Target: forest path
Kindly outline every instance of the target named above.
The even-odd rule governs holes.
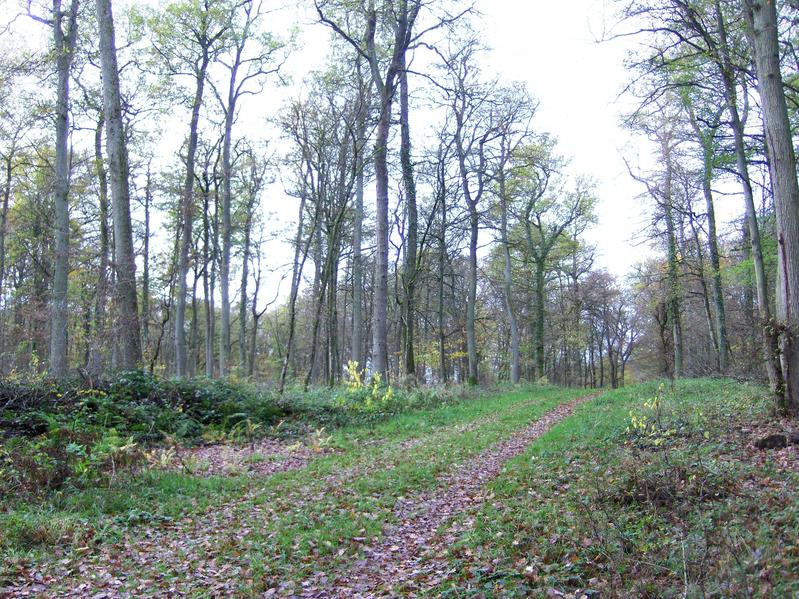
[[[143,497],[144,520],[110,512],[101,521],[85,523],[94,531],[80,544],[64,545],[48,557],[20,563],[11,585],[0,589],[0,597],[171,597],[180,596],[369,597],[421,594],[448,575],[445,552],[448,537],[437,535],[437,529],[485,501],[485,485],[500,473],[504,464],[590,396],[579,397],[580,390],[544,388],[486,397],[482,400],[402,416],[377,427],[355,431],[345,448],[314,456],[299,448],[292,459],[280,461],[282,472],[270,473],[271,466],[232,476],[178,475],[165,472],[159,501],[178,501],[170,508]],[[276,445],[273,454],[285,456],[287,449]],[[256,449],[267,455],[270,447],[256,445]]]
[[[296,596],[307,598],[357,598],[426,596],[451,574],[445,554],[457,537],[452,520],[461,518],[490,498],[486,486],[501,473],[506,463],[526,450],[529,445],[559,422],[571,415],[579,404],[598,396],[594,393],[564,403],[507,439],[491,447],[470,461],[459,464],[439,478],[439,483],[434,490],[414,497],[400,498],[395,508],[398,523],[388,528],[375,546],[363,549],[364,557],[354,563],[352,569],[338,572],[333,578],[321,573],[302,583],[303,591]],[[286,594],[284,589],[275,589],[273,595],[280,596]]]

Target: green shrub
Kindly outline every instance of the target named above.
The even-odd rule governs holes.
[[[79,417],[88,423],[106,428],[111,427],[133,434],[137,441],[149,443],[161,439],[165,434],[190,441],[199,439],[207,426],[217,426],[227,431],[239,422],[249,419],[264,425],[278,420],[282,413],[274,401],[251,385],[243,383],[204,379],[160,379],[146,372],[135,371],[123,373],[102,388],[87,390],[80,394]]]
[[[361,384],[350,383],[343,388],[319,388],[306,391],[299,389],[288,389],[282,398],[276,402],[291,420],[302,422],[306,427],[315,428],[323,427],[332,428],[351,425],[375,423],[404,412],[441,407],[454,404],[481,393],[486,390],[472,390],[461,387],[423,387],[407,389],[399,387],[389,387],[369,381]]]
[[[253,434],[282,417],[284,413],[268,395],[245,383],[201,379],[185,380],[167,380],[139,371],[121,373],[113,379],[88,387],[76,383],[57,385],[40,379],[24,381],[15,378],[0,382],[0,397],[4,397],[4,409],[0,414],[0,489],[7,495],[26,495],[57,490],[67,486],[86,486],[102,484],[113,480],[119,470],[136,468],[142,460],[141,448],[161,441],[165,438],[190,443],[201,440],[206,429],[219,431],[224,439],[233,431],[247,431],[247,440],[252,441]]]
[[[101,429],[87,430],[56,426],[45,433],[32,438],[16,437],[10,439],[0,446],[0,486],[10,494],[31,495],[63,488],[68,485],[77,486],[95,485],[114,478],[119,471],[135,467],[141,461],[141,451],[132,436],[123,437],[115,429]]]

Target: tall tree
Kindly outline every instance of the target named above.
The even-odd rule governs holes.
[[[710,110],[708,114],[698,115],[691,94],[687,92],[680,95],[687,114],[689,122],[701,150],[702,167],[701,180],[707,220],[707,237],[711,268],[711,275],[713,287],[714,320],[719,372],[725,373],[729,366],[729,342],[727,328],[727,321],[721,271],[721,262],[712,185],[718,144],[717,139],[718,131],[721,126],[721,117],[724,110],[723,105]]]
[[[369,67],[373,86],[376,91],[378,117],[373,152],[376,192],[376,246],[372,329],[373,333],[372,366],[386,380],[388,373],[388,241],[389,185],[388,144],[392,120],[392,110],[400,73],[404,71],[408,49],[419,43],[424,34],[455,22],[462,15],[470,11],[470,7],[455,15],[445,15],[434,22],[431,26],[416,32],[415,27],[421,11],[429,2],[422,0],[370,0],[355,7],[352,3],[331,0],[314,0],[319,19],[350,45]],[[343,10],[345,14],[334,17],[336,10]],[[387,47],[380,47],[384,39]]]
[[[170,5],[154,18],[155,28],[154,50],[164,62],[168,74],[174,77],[188,75],[194,84],[194,91],[190,106],[190,115],[185,155],[185,172],[180,200],[180,226],[177,276],[178,286],[175,310],[174,332],[175,348],[175,373],[179,378],[187,375],[187,349],[185,323],[187,293],[193,230],[195,166],[199,134],[200,113],[202,109],[209,65],[219,50],[219,46],[229,27],[228,12],[222,0],[187,0]]]
[[[544,336],[546,312],[546,284],[548,265],[551,255],[567,229],[581,219],[591,219],[594,201],[593,185],[587,180],[577,180],[573,191],[555,190],[563,196],[547,196],[541,194],[541,177],[535,177],[531,180],[532,184],[523,195],[521,216],[527,251],[533,266],[533,307],[532,314],[533,346],[536,377],[545,376],[545,340]],[[522,181],[522,186],[528,186],[528,182]]]
[[[68,286],[69,264],[69,227],[70,161],[69,152],[70,120],[70,80],[78,37],[78,22],[79,0],[71,0],[68,9],[64,9],[61,0],[53,0],[51,16],[47,18],[32,14],[28,3],[29,16],[51,27],[53,31],[53,44],[57,77],[55,116],[55,157],[54,170],[55,178],[53,198],[55,216],[52,297],[50,319],[50,372],[57,377],[65,377],[68,369]]]
[[[363,368],[365,361],[363,335],[364,320],[363,315],[363,286],[364,280],[362,243],[363,239],[364,200],[365,170],[366,166],[365,153],[367,133],[367,121],[371,108],[371,96],[372,90],[371,81],[364,75],[362,67],[362,57],[358,56],[356,60],[356,72],[363,108],[360,113],[356,125],[356,145],[360,150],[357,156],[355,197],[353,231],[353,251],[351,272],[352,280],[352,304],[351,359],[357,364],[359,368]]]
[[[348,42],[365,61],[369,67],[378,98],[378,120],[373,152],[376,187],[376,247],[372,361],[374,370],[386,380],[388,373],[387,315],[388,301],[388,240],[389,184],[388,147],[393,103],[399,74],[405,63],[405,55],[413,40],[413,29],[423,3],[422,0],[383,0],[380,12],[374,0],[370,0],[360,14],[364,28],[362,32],[352,33],[333,19],[324,2],[314,0],[320,20]],[[390,58],[387,64],[383,63],[379,44],[378,29],[392,38],[388,52]]]
[[[696,71],[697,61],[705,67],[700,76],[689,82],[698,90],[721,91],[728,118],[728,125],[732,133],[732,141],[737,173],[742,187],[751,253],[755,274],[755,285],[759,315],[763,325],[760,331],[762,357],[772,389],[778,397],[782,392],[783,384],[777,356],[779,351],[769,300],[767,275],[752,182],[749,171],[750,155],[747,147],[745,124],[746,114],[741,107],[741,97],[746,105],[747,90],[738,91],[746,82],[745,74],[749,58],[745,49],[744,34],[739,26],[730,27],[729,4],[720,0],[643,0],[627,4],[626,14],[636,23],[645,22],[640,31],[654,38],[654,52],[649,52],[638,64],[645,74]],[[682,79],[667,84],[646,95],[648,101],[659,98],[665,89],[690,85]],[[740,19],[733,18],[732,23],[740,23]]]
[[[244,221],[242,227],[242,267],[240,289],[239,320],[239,369],[242,374],[246,374],[248,357],[246,332],[247,328],[248,300],[247,291],[248,287],[250,259],[253,251],[252,242],[253,227],[257,220],[256,208],[258,204],[259,196],[266,182],[266,174],[268,166],[268,161],[259,159],[252,148],[248,148],[243,152],[246,159],[243,166],[247,171],[244,176],[242,190],[245,196],[244,211]],[[256,321],[252,326],[258,326]],[[254,308],[253,313],[258,314]]]
[[[416,282],[418,270],[417,258],[418,240],[418,215],[415,179],[411,148],[409,93],[408,75],[406,67],[406,55],[400,56],[400,71],[399,75],[400,91],[400,108],[399,115],[401,134],[400,159],[407,218],[407,233],[405,241],[405,262],[403,272],[404,312],[403,318],[404,326],[404,358],[405,374],[409,380],[415,380],[416,372],[416,364],[414,350],[414,339],[416,313],[415,304]]]
[[[501,99],[497,108],[497,126],[498,146],[492,170],[492,178],[495,184],[495,193],[499,202],[500,218],[499,230],[503,256],[503,296],[510,334],[511,372],[511,382],[516,385],[520,379],[520,331],[513,300],[513,278],[511,258],[511,243],[509,235],[509,206],[512,200],[509,196],[508,179],[512,178],[513,158],[517,149],[531,140],[530,122],[536,109],[536,104],[525,90],[518,85],[501,90]]]
[[[285,45],[270,34],[258,30],[263,17],[263,4],[260,0],[234,3],[230,6],[228,44],[225,54],[218,59],[228,72],[226,92],[221,91],[212,83],[214,91],[224,114],[224,129],[222,153],[222,178],[223,188],[221,217],[222,221],[221,258],[219,267],[221,300],[219,354],[220,376],[227,376],[229,368],[229,350],[231,345],[230,322],[230,268],[232,244],[232,226],[231,219],[233,166],[231,155],[233,140],[233,130],[239,104],[243,96],[257,93],[262,90],[266,76],[278,71],[282,63],[276,56]]]
[[[777,25],[776,2],[760,0],[744,0],[746,15],[751,31],[752,47],[755,58],[759,94],[762,102],[764,126],[776,213],[778,250],[777,314],[780,326],[785,328],[780,337],[781,362],[784,385],[782,404],[785,409],[794,414],[799,413],[799,350],[796,346],[796,336],[799,332],[799,186],[797,182],[796,159],[780,67],[780,52]]]
[[[488,167],[487,144],[495,137],[491,100],[495,87],[495,82],[484,83],[480,78],[476,61],[479,50],[478,40],[471,38],[444,58],[448,81],[446,94],[452,116],[454,148],[462,192],[468,211],[469,235],[469,247],[466,308],[466,331],[468,366],[468,382],[476,385],[478,381],[478,359],[476,325],[477,278],[477,257],[480,220],[480,202],[486,189],[489,176]]]
[[[129,168],[122,111],[111,0],[96,0],[96,12],[100,38],[100,58],[102,71],[104,112],[106,128],[107,158],[109,167],[114,229],[114,261],[116,277],[115,296],[116,301],[117,365],[120,369],[130,370],[139,366],[142,358],[135,272],[135,263],[130,208]]]

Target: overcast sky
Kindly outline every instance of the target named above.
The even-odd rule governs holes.
[[[596,265],[622,277],[645,256],[648,246],[637,244],[648,222],[645,206],[637,197],[642,190],[628,175],[622,155],[635,159],[639,152],[619,123],[621,114],[631,109],[631,101],[618,97],[628,80],[623,64],[624,55],[636,44],[633,39],[599,43],[606,28],[614,24],[613,2],[606,0],[478,0],[485,45],[492,49],[485,58],[484,70],[487,76],[495,74],[507,82],[523,81],[540,103],[534,126],[537,130],[551,133],[559,139],[558,151],[570,161],[569,169],[572,175],[586,175],[597,181],[598,222],[587,235],[597,247]],[[288,13],[283,17],[299,19],[301,26],[300,50],[287,65],[297,84],[308,69],[321,68],[326,58],[330,31],[314,22],[314,13],[308,10]],[[272,254],[282,254],[286,251],[274,244]],[[423,113],[411,114],[412,122],[424,118]],[[281,220],[286,212],[285,206],[277,212]]]
[[[631,108],[630,101],[618,97],[629,78],[623,67],[623,58],[634,42],[628,40],[599,43],[605,29],[613,25],[613,6],[604,0],[572,0],[557,2],[541,0],[488,0],[481,3],[486,19],[488,42],[494,49],[491,58],[498,71],[510,79],[524,81],[541,103],[537,119],[538,127],[558,136],[561,153],[571,159],[571,173],[588,175],[598,182],[598,223],[588,235],[597,246],[597,264],[621,276],[643,257],[645,247],[631,248],[633,241],[646,226],[647,220],[641,201],[635,198],[642,190],[630,179],[621,155],[635,155],[637,151],[620,123],[620,114]]]

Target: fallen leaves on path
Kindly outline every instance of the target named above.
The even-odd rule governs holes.
[[[62,558],[30,567],[21,565],[15,585],[0,590],[0,597],[76,597],[185,596],[200,592],[212,596],[235,596],[240,585],[254,587],[248,548],[267,523],[280,518],[287,501],[320,502],[334,495],[350,494],[345,482],[369,472],[393,469],[398,449],[400,455],[431,439],[424,435],[385,445],[387,450],[321,476],[319,490],[294,497],[265,497],[257,480],[270,474],[303,468],[314,458],[336,450],[268,439],[240,447],[220,445],[184,450],[177,461],[195,474],[254,474],[252,486],[241,497],[192,516],[128,528],[116,543],[88,543],[85,550],[62,554]],[[517,455],[554,424],[567,416],[587,397],[563,404],[531,425],[443,474],[432,491],[400,498],[394,508],[398,523],[389,527],[380,541],[357,537],[352,540],[363,557],[350,568],[331,574],[317,572],[301,584],[290,584],[267,590],[267,597],[365,597],[421,594],[451,576],[445,551],[454,534],[451,530],[437,537],[437,529],[487,499],[484,486],[499,474],[507,461]],[[434,436],[468,433],[498,419],[498,414],[493,414],[435,431]],[[525,402],[511,408],[515,411],[535,402]],[[201,472],[193,471],[199,464],[207,464]]]
[[[377,545],[363,548],[363,557],[347,571],[336,573],[333,578],[322,571],[304,582],[296,592],[288,587],[274,590],[277,596],[292,596],[308,598],[355,598],[427,596],[427,592],[449,578],[453,574],[445,552],[458,535],[453,527],[439,535],[438,530],[454,518],[475,508],[488,499],[486,485],[500,474],[506,462],[522,453],[530,444],[556,424],[570,415],[579,404],[596,396],[590,395],[560,405],[526,428],[441,476],[436,489],[428,493],[398,500],[395,511],[399,523],[387,529]]]
[[[266,438],[246,445],[219,444],[190,448],[181,448],[176,453],[175,465],[179,469],[198,476],[236,475],[243,474],[266,476],[279,472],[284,472],[305,467],[311,459],[334,452],[334,448],[327,446],[323,447],[307,442],[291,442],[270,438]]]

